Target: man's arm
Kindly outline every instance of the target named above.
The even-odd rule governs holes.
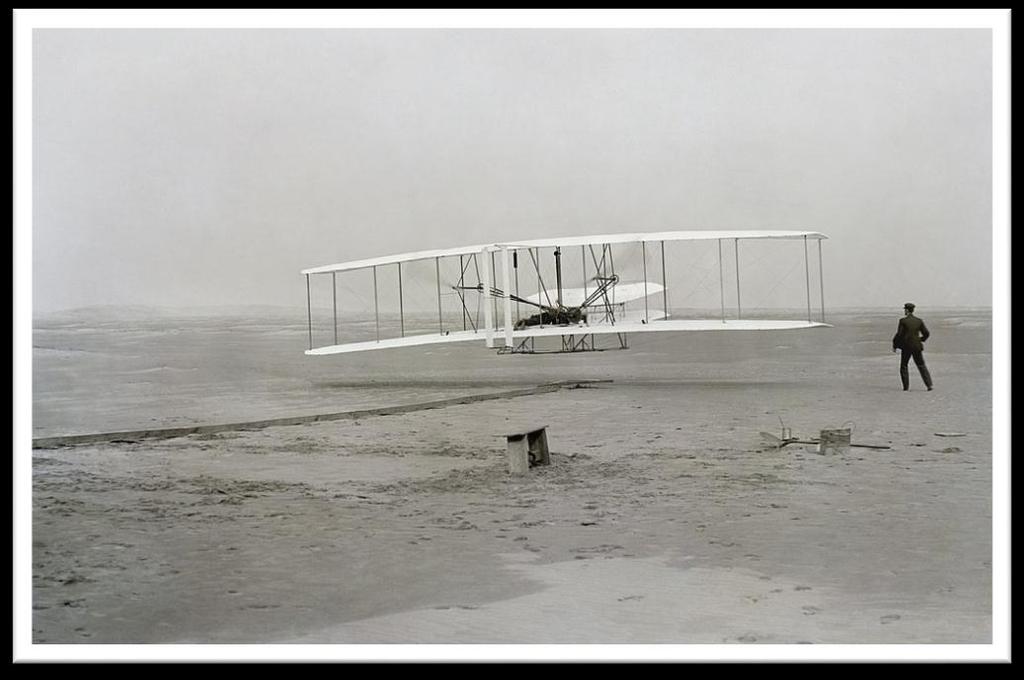
[[[894,353],[901,344],[902,346],[902,339],[904,331],[904,321],[902,318],[899,320],[898,327],[896,333],[893,337],[892,342],[892,347]]]
[[[930,333],[926,326],[922,320],[920,331],[921,337],[921,341],[924,342],[930,337]]]

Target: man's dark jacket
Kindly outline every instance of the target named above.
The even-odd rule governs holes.
[[[893,349],[903,349],[911,351],[923,351],[923,342],[927,340],[930,335],[930,333],[922,320],[910,314],[899,320],[898,329],[892,340]]]

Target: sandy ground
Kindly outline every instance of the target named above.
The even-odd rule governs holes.
[[[932,361],[938,390],[901,392],[894,383],[895,359],[890,354],[833,367],[827,379],[795,375],[784,378],[620,381],[582,389],[398,415],[143,442],[33,451],[33,641],[44,643],[990,643],[992,635],[990,355],[951,355]],[[509,477],[502,434],[526,424],[548,424],[552,463],[519,478]],[[819,455],[812,446],[764,447],[759,431],[779,432],[781,414],[797,436],[815,437],[820,429],[854,422],[853,443],[891,445],[890,449],[852,448],[844,455]]]

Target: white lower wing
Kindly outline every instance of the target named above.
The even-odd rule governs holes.
[[[409,347],[433,344],[439,344],[460,342],[476,340],[484,341],[486,337],[484,330],[471,331],[452,331],[445,334],[435,333],[384,339],[325,346],[305,351],[306,355],[315,356],[391,348]]]
[[[593,321],[588,324],[535,326],[520,330],[514,330],[512,334],[514,341],[532,337],[550,337],[572,335],[679,331],[743,331],[790,330],[833,327],[829,324],[799,320],[690,320],[666,319],[663,310],[650,310],[646,314],[641,309],[624,315],[618,314],[615,321],[607,320]],[[445,334],[435,333],[321,347],[305,351],[307,355],[326,355],[392,348],[396,348],[470,341],[483,341],[486,337],[486,330],[471,331],[453,331]],[[499,328],[491,332],[496,346],[503,345],[504,329]]]
[[[653,312],[649,322],[643,321],[643,313],[629,315],[628,319],[579,325],[534,327],[513,331],[513,339],[548,336],[623,333],[683,331],[744,331],[789,330],[816,328],[830,328],[831,324],[800,320],[685,320],[653,319]],[[499,342],[502,336],[499,334],[495,336]]]

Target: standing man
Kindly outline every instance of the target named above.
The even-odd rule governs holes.
[[[904,391],[909,390],[909,375],[908,364],[911,357],[917,367],[926,386],[930,392],[933,388],[932,380],[923,357],[923,343],[929,338],[930,334],[924,322],[913,314],[915,307],[913,303],[908,302],[904,306],[905,316],[899,320],[897,331],[892,340],[893,353],[901,349],[900,375]]]

